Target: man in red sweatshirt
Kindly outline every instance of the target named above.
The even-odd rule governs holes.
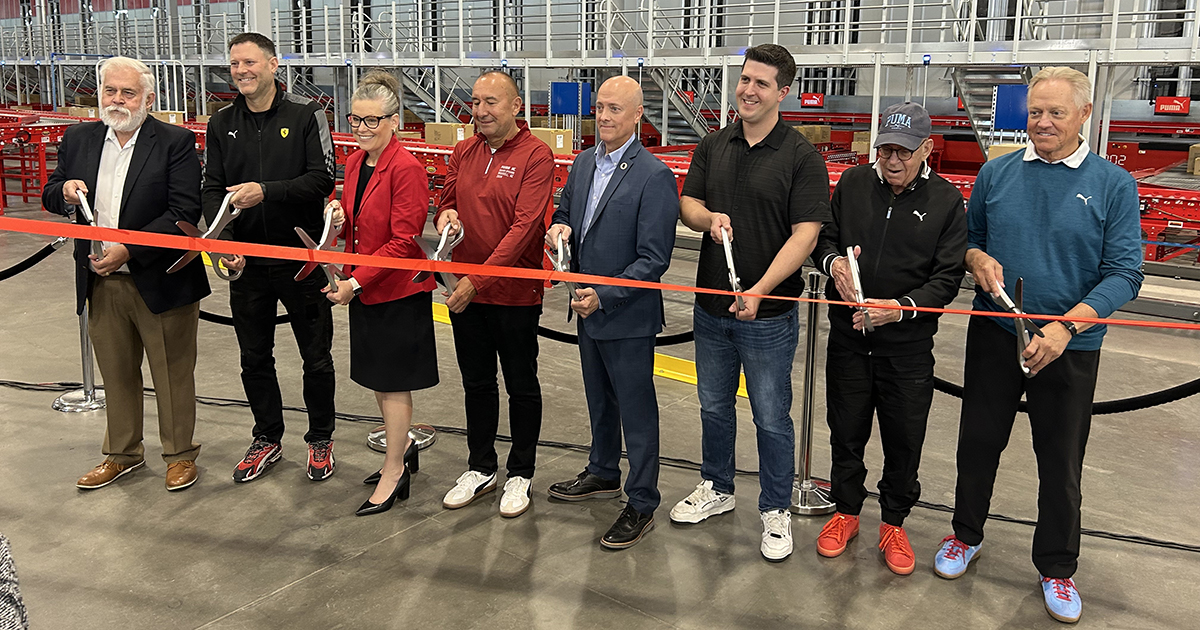
[[[538,340],[537,335],[543,291],[542,281],[472,275],[461,278],[446,303],[451,315],[456,352],[464,389],[469,451],[468,468],[444,498],[443,507],[455,510],[496,489],[498,460],[494,444],[499,422],[499,397],[496,365],[498,356],[509,401],[509,417],[512,442],[507,461],[507,478],[499,508],[501,516],[516,517],[530,506],[530,488],[541,424],[542,403],[537,371]],[[435,222],[439,234],[448,228],[453,236],[463,223],[466,227],[465,239],[454,250],[454,261],[513,267],[542,268],[542,245],[545,232],[544,216],[552,194],[553,155],[549,147],[530,133],[526,123],[515,120],[523,106],[516,83],[508,74],[494,70],[481,75],[473,85],[472,108],[477,134],[457,144],[449,162],[449,169]]]

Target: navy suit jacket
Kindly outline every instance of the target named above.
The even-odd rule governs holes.
[[[599,201],[583,242],[583,224],[595,171],[595,147],[577,155],[561,195],[559,206],[552,222],[571,226],[572,272],[656,282],[669,267],[680,206],[677,184],[671,170],[635,140],[624,153]],[[660,333],[665,319],[661,291],[611,286],[594,286],[602,306],[579,324],[592,339],[606,340],[653,336]]]
[[[184,235],[174,222],[181,220],[196,225],[201,217],[200,202],[201,167],[196,153],[194,132],[147,117],[137,138],[124,184],[118,227],[122,229],[177,235]],[[127,264],[138,291],[150,311],[157,314],[198,301],[211,292],[202,260],[198,257],[175,274],[167,275],[166,270],[185,252],[145,246],[127,245],[131,257]],[[79,179],[86,183],[90,208],[95,209],[96,184],[102,151],[108,127],[100,121],[73,125],[65,133],[59,148],[57,166],[45,185],[42,197],[43,206],[51,212],[69,216],[75,209],[63,200],[62,187],[68,180]],[[89,267],[90,241],[76,239],[75,245],[77,288],[77,312],[82,312],[96,275]],[[76,213],[76,222],[83,223],[82,213]]]

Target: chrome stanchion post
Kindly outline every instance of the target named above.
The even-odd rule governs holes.
[[[409,436],[417,446],[418,451],[424,450],[433,445],[437,437],[436,430],[431,425],[423,424],[413,424],[409,431]],[[368,447],[379,452],[386,452],[387,444],[385,429],[382,425],[368,432],[367,441]]]
[[[833,512],[836,506],[830,499],[828,487],[819,485],[811,478],[811,457],[815,403],[814,398],[814,389],[816,377],[816,358],[819,321],[819,305],[815,302],[808,302],[804,373],[804,385],[801,424],[797,454],[797,474],[794,481],[791,512],[802,515],[821,515]],[[807,298],[816,299],[824,295],[822,277],[819,272],[813,271],[808,274]]]
[[[80,412],[100,410],[105,408],[105,398],[102,390],[96,390],[94,382],[93,352],[88,331],[88,310],[86,305],[79,316],[83,381],[83,388],[65,393],[54,401],[51,408],[64,412]]]

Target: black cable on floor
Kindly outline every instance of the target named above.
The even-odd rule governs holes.
[[[1138,535],[1117,533],[1094,529],[1083,528],[1080,533],[1086,536],[1200,554],[1200,546]],[[69,391],[80,388],[83,384],[75,382],[32,383],[0,379],[0,386],[27,391]],[[249,408],[249,401],[219,397],[196,396],[197,402],[208,406]],[[660,455],[660,463],[674,468],[698,471],[702,464],[688,459]],[[583,453],[590,453],[590,446],[550,440],[539,440],[538,445]],[[382,418],[378,416],[337,412],[334,417],[342,420],[382,424]],[[1036,520],[1008,516],[989,512],[988,519],[1029,526],[1036,526]],[[950,505],[918,500],[916,507],[952,514],[955,509]],[[437,432],[466,436],[466,428],[441,425],[431,425]],[[743,476],[758,476],[757,470],[735,469],[735,474]],[[307,414],[307,408],[284,405],[284,410]],[[511,437],[497,434],[497,440],[511,443]],[[152,395],[155,390],[147,387],[144,392]],[[878,493],[868,491],[869,496],[878,498]],[[828,480],[813,478],[828,484]],[[628,457],[624,450],[621,457]]]

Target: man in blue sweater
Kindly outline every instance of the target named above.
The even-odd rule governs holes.
[[[1136,182],[1129,173],[1093,153],[1079,132],[1092,111],[1090,80],[1072,68],[1048,67],[1034,75],[1028,90],[1028,147],[989,162],[981,170],[969,202],[966,266],[976,280],[975,310],[1003,311],[992,296],[1015,289],[1017,279],[1023,278],[1024,312],[1104,319],[1136,296],[1142,282],[1139,207]],[[1045,338],[1034,336],[1018,357],[1015,319],[976,316],[969,322],[957,458],[957,480],[953,535],[946,538],[935,560],[935,573],[949,580],[961,576],[979,551],[1001,453],[1007,445],[1022,392],[1026,396],[1039,477],[1038,518],[1031,558],[1040,572],[1046,608],[1053,618],[1070,623],[1078,620],[1082,604],[1072,579],[1079,555],[1082,464],[1089,431],[1104,325],[1067,321],[1039,322]]]

